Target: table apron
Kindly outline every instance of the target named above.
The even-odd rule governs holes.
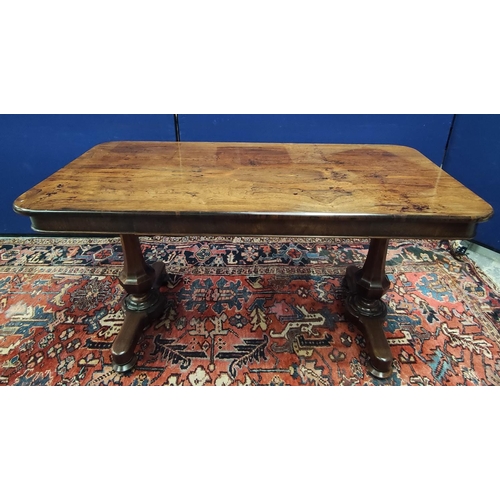
[[[33,229],[37,232],[91,234],[128,234],[178,236],[201,235],[242,236],[320,236],[387,238],[398,238],[469,239],[475,236],[477,221],[434,217],[389,216],[327,216],[256,214],[184,214],[180,215],[132,213],[125,214],[44,212],[30,215]]]

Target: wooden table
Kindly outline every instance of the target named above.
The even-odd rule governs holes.
[[[312,236],[369,237],[371,241],[365,264],[361,269],[351,266],[346,270],[346,312],[364,334],[370,359],[370,373],[382,379],[391,375],[393,359],[382,328],[387,308],[381,298],[390,286],[384,270],[389,238],[467,239],[474,236],[477,223],[492,216],[492,207],[417,151],[409,147],[386,145],[142,142],[110,142],[96,146],[19,197],[14,203],[14,210],[31,218],[33,230],[54,233],[93,233],[121,235],[125,265],[119,280],[126,291],[124,323],[112,346],[113,367],[119,372],[130,370],[136,363],[135,347],[143,329],[164,310],[164,299],[157,289],[165,268],[161,262],[151,267],[143,259],[138,235]]]

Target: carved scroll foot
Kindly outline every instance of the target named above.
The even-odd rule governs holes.
[[[355,266],[348,266],[346,274],[346,284],[348,291],[345,303],[347,316],[361,331],[366,341],[368,353],[370,357],[368,372],[378,378],[387,378],[391,376],[393,359],[383,328],[387,313],[387,307],[381,299],[391,284],[385,274],[385,260],[388,243],[387,239],[372,239],[365,264],[361,270]]]
[[[111,349],[113,364],[113,368],[116,372],[121,373],[131,370],[137,362],[137,357],[134,353],[137,343],[142,333],[153,321],[161,316],[165,308],[165,299],[158,291],[153,289],[146,297],[140,299],[140,309],[135,309],[138,305],[136,301],[137,297],[133,295],[128,295],[124,300],[125,316],[124,321]]]
[[[137,236],[133,235],[122,235],[122,242],[124,253],[124,269],[120,277],[120,281],[124,289],[129,293],[125,298],[124,303],[125,315],[124,322],[111,348],[113,368],[116,372],[122,373],[131,370],[137,362],[137,357],[134,353],[138,341],[144,329],[163,313],[165,306],[165,300],[158,290],[164,277],[164,264],[160,262],[155,263],[152,267],[145,263]]]

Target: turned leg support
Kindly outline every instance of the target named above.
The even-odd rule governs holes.
[[[120,373],[132,369],[138,360],[134,352],[137,343],[142,332],[151,322],[162,314],[165,302],[158,289],[164,274],[164,264],[160,262],[155,263],[153,268],[145,263],[140,244],[139,239],[136,235],[122,235],[121,238],[124,255],[124,267],[119,279],[123,287],[128,294],[124,301],[125,317],[124,322],[112,346],[111,352],[114,370]]]
[[[390,283],[385,273],[385,264],[388,245],[388,239],[373,238],[370,243],[368,254],[362,270],[354,266],[347,267],[346,280],[348,291],[346,299],[346,310],[348,318],[361,330],[365,338],[370,359],[369,373],[378,378],[387,378],[391,376],[393,358],[382,327],[387,315],[387,308],[381,298],[390,287]]]

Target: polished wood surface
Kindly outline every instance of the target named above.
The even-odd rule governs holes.
[[[315,144],[128,142],[110,142],[96,146],[18,198],[14,204],[15,211],[32,217],[33,227],[39,231],[128,233],[141,234],[269,234],[395,237],[472,237],[476,223],[491,217],[492,207],[415,150],[404,146]]]

